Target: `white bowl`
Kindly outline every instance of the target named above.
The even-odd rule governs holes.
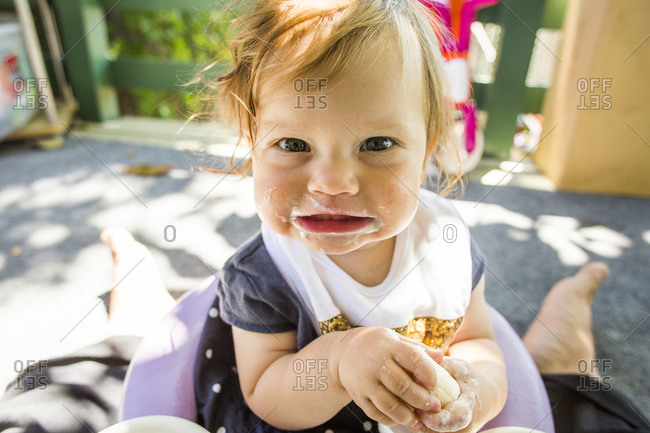
[[[195,423],[179,417],[167,416],[146,416],[120,422],[98,433],[209,433],[207,430]]]
[[[499,427],[483,431],[482,433],[545,433],[538,430],[528,428],[520,427]]]
[[[120,422],[98,433],[209,433],[208,431],[197,424],[182,418],[170,416],[146,416]],[[531,430],[530,428],[516,427],[500,427],[487,430],[481,433],[545,433],[538,430]]]

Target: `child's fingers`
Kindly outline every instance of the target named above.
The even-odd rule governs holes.
[[[465,428],[470,424],[478,405],[479,384],[477,380],[473,375],[469,365],[464,361],[450,357],[445,357],[441,364],[454,378],[458,383],[461,389],[461,393],[458,399],[448,404],[439,413],[426,412],[416,409],[416,412],[424,424],[430,429],[439,432],[454,432]]]
[[[360,401],[355,399],[355,402],[366,415],[370,418],[384,425],[391,426],[396,424],[392,419],[378,409],[370,399]]]
[[[464,362],[455,358],[449,357],[445,357],[440,364],[450,373],[455,380],[460,381],[464,381],[471,376],[471,372],[464,363]]]
[[[413,380],[404,370],[394,363],[388,363],[382,370],[380,376],[380,380],[387,390],[412,407],[435,412],[439,411],[441,406],[440,401],[421,385]]]
[[[401,400],[388,390],[384,388],[383,392],[376,392],[372,394],[371,401],[378,412],[380,417],[385,417],[386,419],[382,420],[372,417],[374,419],[383,424],[388,425],[398,424],[409,425],[413,424],[419,421],[419,419],[413,410]]]
[[[393,358],[398,365],[408,372],[412,373],[419,383],[429,390],[433,390],[437,383],[437,377],[434,365],[434,361],[426,352],[422,347],[412,344],[405,344],[393,353]]]
[[[378,396],[379,392],[389,394],[384,388],[380,391],[376,391],[375,393],[370,393],[368,397],[361,399],[355,399],[355,403],[359,406],[368,417],[378,422],[387,426],[391,426],[399,423],[393,419],[390,415],[384,412],[377,407],[374,400],[379,400]],[[387,394],[386,399],[390,398]],[[374,397],[370,397],[371,394]]]
[[[426,427],[437,432],[455,432],[466,428],[471,422],[474,410],[474,402],[470,401],[464,401],[460,399],[447,405],[444,409],[437,413],[426,412],[416,409],[417,414]]]
[[[414,340],[410,338],[399,335],[400,340],[423,348],[428,355],[435,361],[439,363],[443,360],[444,353],[442,350],[433,349],[425,344]]]

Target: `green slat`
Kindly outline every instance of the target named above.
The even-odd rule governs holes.
[[[117,95],[112,84],[109,67],[109,62],[105,54],[108,48],[108,33],[106,23],[104,19],[105,11],[96,0],[54,0],[53,4],[57,19],[57,25],[61,35],[64,54],[64,65],[75,96],[79,102],[81,115],[84,120],[101,121],[119,117],[119,109]]]
[[[481,109],[484,103],[486,90],[489,85],[490,84],[482,83],[473,83],[472,85],[473,93],[473,97],[477,102],[479,109]]]
[[[51,83],[53,91],[58,95],[59,88],[59,84],[56,78],[56,74],[55,73],[52,59],[48,56],[44,56],[43,60],[46,70],[46,72]]]
[[[0,9],[7,9],[13,11],[15,10],[13,0],[0,0]],[[36,6],[36,0],[28,0],[29,4],[34,7]]]
[[[188,83],[199,72],[203,65],[192,62],[172,62],[160,60],[140,59],[120,59],[115,61],[110,61],[110,68],[112,72],[113,83],[115,87],[125,89],[142,88],[156,90],[171,90],[175,91],[184,90],[192,90],[192,86],[187,87],[183,84]],[[216,66],[209,72],[210,76],[214,76],[219,73],[225,71],[229,65],[225,64]]]
[[[192,10],[197,11],[204,10],[208,11],[222,9],[224,5],[221,0],[192,0],[190,1],[176,0],[98,0],[107,11],[112,10],[157,10],[170,9],[179,10]],[[225,2],[230,0],[222,0]]]
[[[526,90],[525,81],[531,56],[535,38],[534,32],[538,30],[545,4],[545,0],[502,0],[497,6],[499,10],[499,18],[498,23],[503,27],[503,35],[501,50],[494,82],[486,88],[480,108],[488,111],[489,115],[485,133],[485,153],[503,158],[508,157],[515,130],[517,114],[524,110],[524,102]]]
[[[498,9],[494,4],[492,6],[480,9],[477,15],[477,21],[484,23],[498,23]]]
[[[563,19],[567,6],[568,0],[546,0],[543,14],[541,19],[540,28],[545,28],[556,29],[561,28]],[[524,99],[522,107],[522,112],[540,113],[542,111],[546,90],[545,88],[530,88],[526,87],[524,91]],[[483,108],[486,98],[486,94],[490,85],[482,83],[473,83],[474,93],[474,97],[477,101],[479,107]],[[497,8],[488,8],[479,12],[479,20],[483,22],[499,22],[494,13]],[[490,12],[484,16],[482,16],[483,11]],[[498,150],[493,153],[500,153]]]
[[[527,87],[525,90],[524,102],[522,112],[527,113],[541,113],[544,99],[546,92],[546,88],[531,87]]]
[[[563,21],[568,4],[568,0],[548,0],[542,17],[541,24],[541,28],[558,29],[562,28]]]
[[[112,10],[159,10],[168,9],[194,11],[206,11],[219,10],[225,7],[224,3],[230,0],[197,0],[185,2],[181,0],[98,0],[99,4],[107,11]],[[0,0],[0,9],[14,10],[14,5],[13,0]],[[36,0],[28,0],[33,7],[36,7]]]

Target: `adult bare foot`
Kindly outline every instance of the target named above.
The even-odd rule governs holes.
[[[149,250],[143,245],[135,240],[127,230],[119,227],[110,227],[101,232],[100,239],[111,248],[114,264],[114,285],[110,295],[109,318],[107,336],[120,335],[146,335],[159,320],[175,305],[175,301],[164,286],[159,271]]]
[[[524,336],[523,341],[541,373],[556,374],[589,374],[594,377],[600,377],[598,371],[585,371],[585,365],[590,367],[596,355],[592,326],[592,301],[601,283],[610,273],[608,266],[601,262],[593,262],[584,266],[573,276],[562,280],[555,284],[546,296],[536,319],[532,322]]]

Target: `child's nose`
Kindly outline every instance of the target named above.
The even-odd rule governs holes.
[[[359,181],[355,173],[354,163],[347,158],[343,157],[329,157],[315,163],[312,169],[310,179],[308,186],[310,192],[315,193],[321,193],[331,195],[345,194],[350,195],[356,194],[359,190]]]

